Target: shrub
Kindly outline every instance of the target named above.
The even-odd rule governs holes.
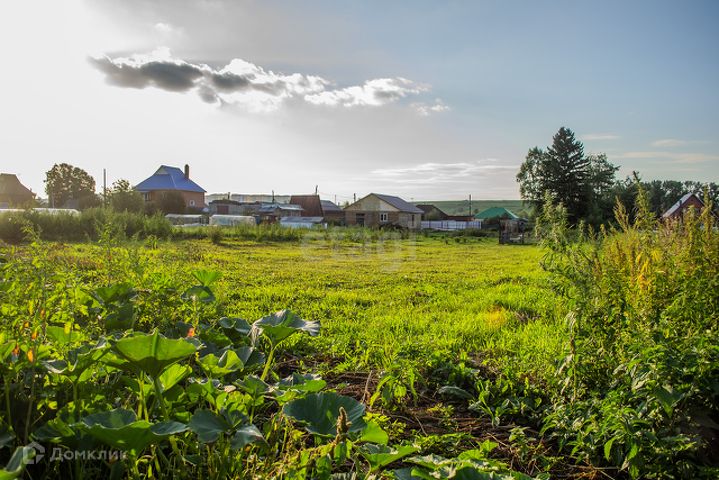
[[[543,261],[558,291],[563,294],[571,311],[568,319],[570,338],[566,357],[560,366],[558,391],[544,428],[559,440],[560,447],[570,447],[573,454],[592,462],[608,462],[628,472],[632,477],[645,476],[660,478],[696,478],[715,472],[718,458],[712,458],[711,449],[719,431],[719,391],[716,380],[719,376],[719,236],[709,201],[701,214],[691,211],[680,220],[660,223],[654,219],[641,187],[635,223],[629,222],[627,213],[620,204],[616,209],[617,229],[581,232],[576,239],[566,227],[566,216],[562,207],[546,206],[539,231],[550,251]]]

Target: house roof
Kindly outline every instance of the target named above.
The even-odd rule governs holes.
[[[686,204],[691,197],[695,197],[698,202],[703,206],[704,204],[702,200],[694,193],[688,193],[683,195],[680,199],[665,212],[662,214],[662,218],[668,218],[672,216],[685,204]]]
[[[416,207],[420,209],[426,214],[427,214],[435,210],[440,213],[444,215],[448,215],[438,207],[434,205],[430,204],[417,204]]]
[[[271,213],[277,210],[284,211],[304,211],[300,205],[288,204],[283,204],[273,203],[275,204],[269,203],[271,204],[263,204],[259,207],[258,212],[263,213]]]
[[[303,210],[303,215],[310,217],[323,217],[323,210],[319,195],[292,195],[289,203],[301,206]]]
[[[322,208],[323,213],[327,213],[334,212],[339,213],[343,212],[342,208],[341,208],[333,202],[328,200],[320,200]]]
[[[195,192],[205,193],[206,191],[190,179],[185,177],[184,171],[176,167],[161,165],[159,169],[150,177],[136,185],[135,189],[139,191],[173,190]]]
[[[399,197],[381,194],[372,193],[369,195],[373,195],[385,202],[396,208],[401,212],[406,213],[422,214],[424,212],[422,210],[400,198]]]
[[[323,222],[323,217],[319,216],[301,216],[303,217],[297,216],[292,216],[288,217],[281,217],[280,220],[283,223],[308,223],[319,224]]]
[[[15,174],[0,173],[0,194],[12,196],[26,196],[33,197],[34,195],[31,190],[30,190],[21,183]]]
[[[475,215],[474,217],[480,219],[490,219],[499,217],[504,218],[515,219],[519,219],[520,217],[511,211],[503,207],[491,207]]]

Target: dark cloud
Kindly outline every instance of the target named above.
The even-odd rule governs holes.
[[[154,86],[168,91],[181,92],[187,91],[195,87],[197,80],[203,77],[203,71],[196,66],[185,63],[176,63],[164,61],[150,61],[146,63],[136,64],[125,62],[117,62],[107,57],[90,58],[91,63],[102,72],[106,74],[108,82],[116,86],[134,88],[145,88],[149,86]]]
[[[328,89],[329,82],[318,76],[298,74],[278,74],[241,59],[235,59],[220,69],[203,64],[196,64],[172,58],[168,49],[159,49],[151,54],[112,58],[105,56],[90,59],[91,64],[105,74],[108,82],[119,87],[138,88],[154,87],[173,92],[195,91],[205,103],[240,104],[253,111],[269,111],[277,109],[285,100],[295,99],[317,105],[352,107],[357,106],[379,106],[396,101],[410,94],[417,95],[427,89],[405,78],[389,78],[368,80],[361,86],[353,86],[340,89]]]

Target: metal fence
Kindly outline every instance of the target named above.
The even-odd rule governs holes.
[[[469,229],[482,229],[482,220],[472,221],[464,221],[446,220],[444,221],[421,221],[421,229],[427,229],[443,231],[455,231]]]

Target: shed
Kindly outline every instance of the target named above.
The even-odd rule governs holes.
[[[520,217],[508,209],[503,207],[491,207],[475,215],[474,214],[474,218],[481,219],[485,221],[495,219],[511,219],[516,220],[520,219]]]
[[[4,208],[23,207],[30,206],[34,198],[32,191],[23,185],[15,174],[0,173],[0,208]]]
[[[344,209],[346,225],[356,225],[372,227],[395,226],[412,229],[420,229],[423,211],[415,206],[398,197],[382,194],[371,193]]]
[[[209,211],[211,215],[217,214],[224,215],[241,215],[244,213],[245,209],[240,202],[228,199],[217,199],[209,202]]]
[[[438,221],[447,220],[449,216],[443,211],[436,206],[431,204],[417,204],[416,206],[423,211],[422,219],[425,221]]]
[[[328,200],[321,200],[322,210],[324,219],[329,223],[337,224],[344,223],[345,215],[344,210],[337,205],[333,202]]]

